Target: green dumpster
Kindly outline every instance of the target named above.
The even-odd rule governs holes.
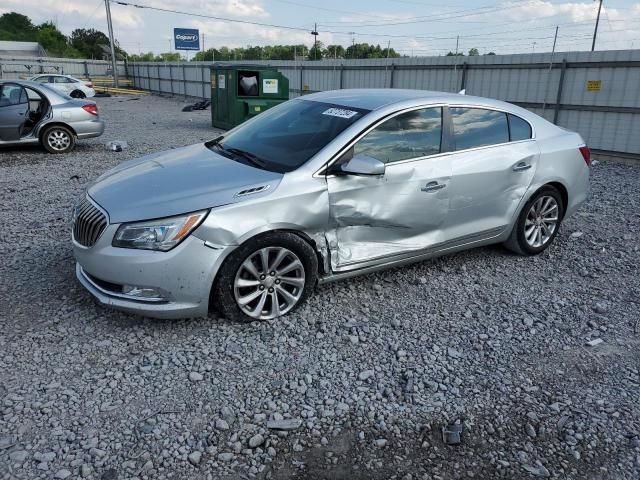
[[[289,99],[289,88],[288,79],[275,69],[256,65],[236,65],[225,63],[214,63],[211,68],[211,101],[212,123],[215,128],[229,129],[262,112]]]

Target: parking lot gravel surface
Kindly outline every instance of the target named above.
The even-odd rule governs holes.
[[[491,478],[640,479],[640,166],[600,163],[593,167],[591,198],[574,217],[565,222],[555,243],[541,256],[526,258],[513,255],[496,245],[317,288],[310,300],[293,314],[272,322],[234,324],[214,314],[204,319],[159,322],[99,307],[76,281],[70,242],[71,208],[91,180],[123,160],[212,138],[208,111],[183,113],[181,100],[154,97],[97,99],[108,128],[102,138],[79,142],[72,154],[54,157],[37,148],[0,150],[0,479],[238,479],[242,478],[415,479]],[[458,420],[463,425],[460,445],[444,444],[441,428]],[[109,152],[104,145],[109,140],[128,141],[123,152]]]

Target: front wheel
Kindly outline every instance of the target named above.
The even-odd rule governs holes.
[[[41,139],[43,147],[50,153],[57,154],[66,153],[72,150],[75,145],[75,136],[68,128],[61,126],[53,126],[46,129],[43,133]]]
[[[539,190],[525,205],[521,212],[509,238],[505,243],[505,247],[512,251],[521,255],[536,255],[545,250],[555,238],[559,230],[564,213],[564,207],[561,195],[555,187],[547,186]]]
[[[291,312],[303,302],[316,282],[318,265],[316,256],[312,247],[298,235],[286,232],[278,232],[266,234],[248,241],[232,253],[221,268],[214,286],[213,293],[214,304],[227,319],[238,321],[270,320]]]

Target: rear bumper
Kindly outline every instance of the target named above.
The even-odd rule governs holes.
[[[93,120],[74,122],[69,125],[74,129],[78,138],[82,139],[101,136],[105,129],[105,123],[101,118],[97,118]]]
[[[169,319],[207,316],[211,287],[216,274],[227,252],[227,249],[215,249],[205,246],[203,241],[192,236],[188,238],[176,248],[168,252],[161,252],[111,247],[110,243],[118,225],[109,225],[94,247],[86,248],[73,241],[74,255],[77,261],[76,275],[81,284],[103,305],[124,311],[148,317]],[[123,285],[147,288],[152,288],[160,292],[159,298],[151,299],[137,298],[123,293]]]
[[[591,168],[582,168],[574,180],[568,193],[569,199],[564,218],[568,218],[572,216],[587,199],[590,192],[590,180]]]

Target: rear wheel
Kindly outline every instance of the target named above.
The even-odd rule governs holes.
[[[213,290],[214,304],[226,318],[237,321],[270,320],[291,312],[303,302],[316,282],[318,264],[314,249],[301,238],[293,233],[279,232],[268,234],[249,240],[230,255],[221,268]]]
[[[521,212],[509,238],[505,243],[505,247],[521,255],[536,255],[545,250],[554,240],[559,230],[564,213],[564,207],[561,196],[557,189],[551,186],[546,186],[539,190],[525,205]]]
[[[71,131],[67,128],[62,126],[53,126],[46,129],[41,136],[41,141],[44,148],[50,153],[57,154],[66,153],[72,150],[75,145],[75,137]]]
[[[82,99],[86,98],[86,97],[85,93],[80,90],[75,90],[71,92],[70,95],[73,98]]]

